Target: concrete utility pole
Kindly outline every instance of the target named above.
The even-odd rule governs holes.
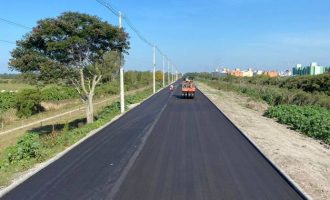
[[[155,81],[156,83],[155,79],[156,65],[156,48],[154,44],[153,49],[153,93],[157,92],[156,91],[156,85]]]
[[[176,80],[178,80],[178,71],[176,69]]]
[[[162,77],[163,81],[163,87],[165,87],[165,57],[163,54],[163,79]]]
[[[170,62],[168,58],[167,57],[168,61],[168,72],[167,76],[168,84],[170,83]]]
[[[173,64],[172,65],[172,84],[174,81],[174,77]]]
[[[125,112],[125,108],[124,93],[124,71],[122,63],[122,56],[121,51],[119,55],[120,65],[120,101],[121,113],[124,113]],[[119,12],[119,28],[122,29],[122,14],[123,13]]]

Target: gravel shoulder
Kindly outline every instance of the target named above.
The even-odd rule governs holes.
[[[323,144],[319,141],[313,139],[289,129],[284,125],[279,124],[275,120],[264,117],[262,115],[268,105],[261,103],[252,101],[248,98],[235,93],[217,90],[210,87],[202,83],[198,83],[198,88],[240,129],[253,141],[257,144],[261,151],[292,179],[309,195],[314,199],[321,200],[330,199],[330,150],[329,146]]]

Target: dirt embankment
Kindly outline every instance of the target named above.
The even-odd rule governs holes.
[[[267,106],[266,104],[251,101],[246,97],[241,96],[235,93],[216,90],[200,82],[197,87],[213,102],[218,106],[225,115],[229,118],[260,148],[262,152],[293,180],[309,195],[314,199],[330,199],[330,151],[329,146],[322,144],[318,141],[289,129],[285,126],[277,123],[275,120],[264,117],[262,115]]]

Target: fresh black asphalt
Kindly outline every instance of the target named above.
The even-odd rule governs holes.
[[[267,160],[242,134],[203,94],[198,91],[194,99],[181,99],[178,90],[172,95],[165,89],[102,130],[44,169],[4,196],[3,199],[107,199],[111,197],[116,200],[197,200],[242,199],[305,199]],[[142,147],[141,141],[148,131],[150,135]],[[131,160],[139,146],[141,150],[135,160]],[[118,191],[112,195],[114,186],[118,186]],[[129,163],[133,165],[129,168],[125,167]],[[123,173],[126,169],[128,173]]]

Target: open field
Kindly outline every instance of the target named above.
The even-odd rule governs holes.
[[[19,91],[23,89],[31,89],[36,87],[34,86],[22,83],[1,83],[0,81],[0,91],[4,90],[9,91],[17,91],[15,90]]]

